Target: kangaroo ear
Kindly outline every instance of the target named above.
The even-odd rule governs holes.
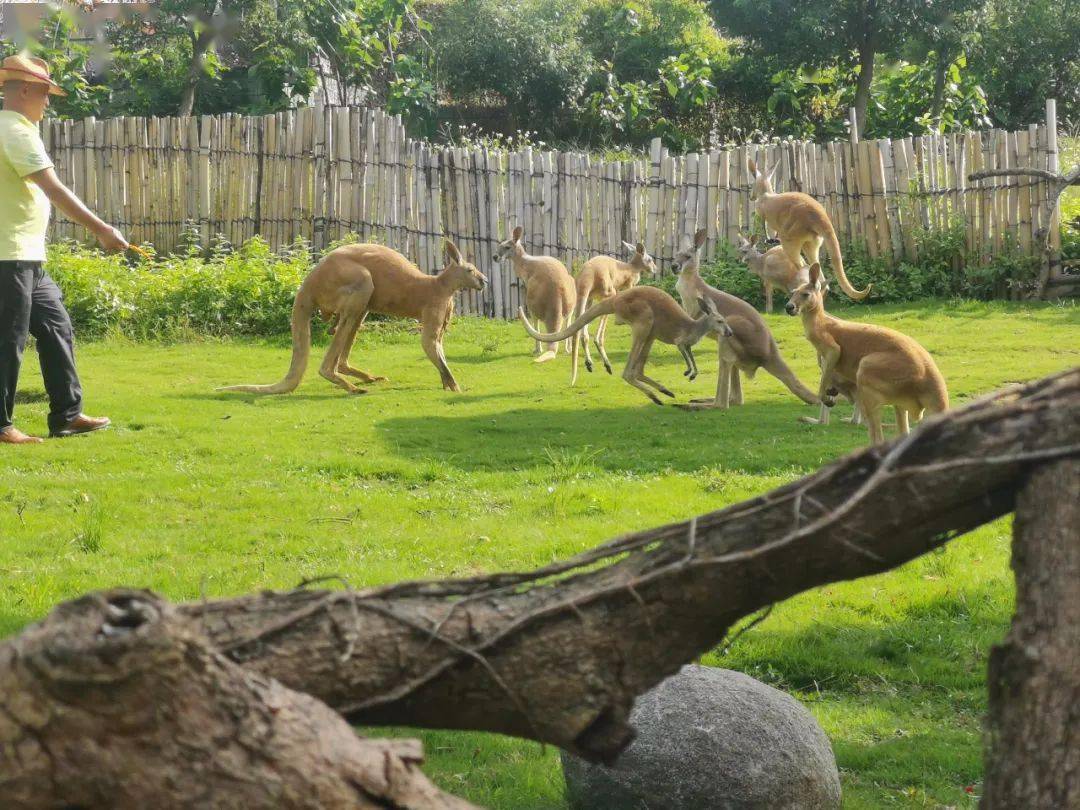
[[[697,250],[703,245],[706,239],[707,233],[706,229],[702,228],[696,231],[694,238],[694,246]]]
[[[627,252],[634,253],[635,249],[634,245],[627,242],[620,240],[623,247]]]
[[[523,235],[523,227],[519,225],[514,228],[512,232],[512,241],[516,242],[520,241]]]
[[[756,164],[754,160],[748,157],[747,162],[747,166],[750,174],[752,178],[756,178],[758,174],[758,169]]]
[[[644,243],[639,241],[634,247],[635,252],[643,255],[646,253],[646,249]]]
[[[458,248],[451,240],[447,239],[446,242],[446,253],[452,264],[462,264],[462,259],[461,254]]]
[[[809,271],[810,281],[816,289],[821,286],[821,268],[819,263],[815,262],[811,266]]]
[[[782,158],[777,160],[777,161],[769,171],[767,176],[771,184],[774,180],[776,173],[782,162]]]

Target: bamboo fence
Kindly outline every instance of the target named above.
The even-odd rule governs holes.
[[[258,234],[277,250],[304,239],[317,251],[350,233],[393,246],[430,274],[442,268],[442,237],[450,236],[493,282],[485,292],[462,294],[463,311],[512,318],[524,293],[510,266],[493,264],[493,249],[515,224],[524,228],[527,251],[557,256],[570,267],[596,254],[621,254],[620,240],[643,241],[664,268],[700,226],[707,229],[706,259],[741,232],[761,232],[750,203],[747,157],[770,167],[779,161],[776,188],[809,192],[825,206],[843,243],[863,243],[871,258],[918,261],[917,229],[963,228],[969,262],[984,262],[1005,249],[1036,257],[1049,183],[1027,177],[1001,177],[970,183],[966,175],[983,168],[1057,168],[1056,142],[1045,124],[1018,131],[991,130],[820,144],[798,141],[750,144],[673,156],[656,140],[645,157],[609,162],[585,153],[524,149],[512,152],[436,145],[408,138],[400,119],[375,109],[310,107],[255,118],[233,114],[182,118],[125,118],[47,122],[42,133],[60,176],[104,219],[118,226],[132,242],[154,244],[159,252],[173,252],[193,230],[204,247],[219,235],[235,246]],[[59,218],[52,225],[53,238],[86,239],[83,229]]]

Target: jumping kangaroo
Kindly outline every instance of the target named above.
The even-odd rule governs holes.
[[[759,252],[754,242],[745,238],[740,234],[738,238],[737,253],[753,274],[759,277],[763,284],[766,302],[765,311],[770,314],[773,310],[773,287],[778,288],[788,294],[809,280],[808,267],[804,264],[795,265],[780,245],[775,246],[763,253]]]
[[[561,261],[553,257],[543,256],[532,256],[526,253],[521,241],[523,229],[520,225],[513,229],[511,238],[499,243],[494,255],[495,261],[502,261],[509,257],[516,273],[526,286],[526,308],[531,316],[544,323],[549,332],[560,330],[572,317],[576,296],[574,280]],[[537,356],[534,362],[540,363],[553,359],[556,355],[559,344],[549,344],[543,353],[538,341],[534,352]]]
[[[763,368],[779,380],[796,396],[809,404],[818,405],[821,399],[802,384],[780,355],[778,346],[763,318],[749,303],[706,284],[699,274],[700,250],[707,232],[703,228],[695,234],[693,244],[674,257],[675,270],[680,275],[675,287],[686,311],[692,318],[700,314],[700,300],[710,301],[725,319],[734,336],[718,339],[719,368],[716,394],[714,400],[694,400],[690,407],[711,407],[726,408],[731,404],[740,405],[743,401],[740,370],[751,379],[759,368]]]
[[[795,291],[786,305],[786,310],[791,316],[801,315],[805,332],[821,358],[821,382],[818,390],[824,405],[831,407],[836,400],[827,392],[836,380],[854,386],[856,405],[866,423],[871,445],[884,441],[880,411],[886,405],[894,405],[899,434],[908,434],[910,417],[921,418],[922,412],[939,413],[949,409],[949,400],[945,381],[929,353],[912,338],[890,329],[874,325],[844,321],[826,314],[824,307],[824,286],[819,263],[810,267],[810,281]]]
[[[351,367],[349,357],[359,329],[370,312],[417,319],[422,323],[421,342],[427,356],[440,372],[443,388],[457,393],[460,389],[447,364],[441,340],[453,313],[455,292],[464,289],[482,290],[488,280],[477,268],[463,259],[457,247],[449,239],[446,243],[447,265],[437,276],[428,276],[396,251],[378,244],[356,244],[340,247],[327,254],[306,277],[295,297],[292,318],[292,359],[286,378],[272,385],[237,385],[216,389],[261,394],[291,393],[299,385],[307,365],[311,348],[310,321],[316,310],[327,320],[335,318],[334,337],[319,369],[320,375],[351,393],[366,393],[341,376],[345,374],[369,383],[387,379]]]
[[[862,300],[870,293],[871,285],[862,291],[856,290],[848,280],[844,270],[840,248],[833,226],[824,207],[812,197],[802,192],[775,193],[771,184],[779,162],[766,174],[762,174],[753,160],[748,158],[748,167],[752,180],[750,199],[756,202],[756,209],[766,226],[777,233],[783,250],[796,266],[802,265],[804,254],[809,265],[820,261],[820,249],[824,243],[833,265],[833,270],[843,291],[854,300]]]
[[[658,272],[654,260],[646,251],[644,244],[639,241],[635,246],[623,241],[623,246],[631,255],[631,260],[627,263],[605,255],[594,257],[585,262],[576,278],[577,309],[576,316],[582,315],[590,304],[612,297],[617,293],[636,286],[645,271],[654,277]],[[574,336],[572,347],[572,368],[571,385],[575,384],[578,372],[579,346],[584,342],[585,366],[590,373],[594,370],[589,347],[589,330],[587,326],[582,331]],[[612,374],[612,367],[605,349],[607,316],[602,316],[596,329],[595,338],[596,346],[607,372]]]
[[[677,346],[687,364],[684,375],[693,380],[698,372],[691,348],[707,333],[730,335],[731,331],[724,318],[710,301],[701,301],[701,315],[696,318],[688,316],[674,299],[664,291],[651,287],[634,287],[601,301],[591,307],[566,328],[553,334],[541,334],[531,326],[523,310],[519,309],[519,315],[528,333],[535,339],[546,342],[559,341],[575,335],[594,319],[614,314],[617,323],[630,324],[632,345],[622,377],[628,383],[641,391],[657,405],[663,404],[647,386],[651,386],[668,397],[675,397],[671,391],[643,373],[652,345],[656,340]]]

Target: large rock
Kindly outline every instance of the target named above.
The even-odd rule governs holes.
[[[580,810],[829,810],[840,807],[841,790],[835,758],[826,735],[807,710],[792,697],[743,674],[728,670],[689,665],[637,700],[631,719],[639,735],[613,768],[591,764],[563,752],[562,761],[571,806]]]

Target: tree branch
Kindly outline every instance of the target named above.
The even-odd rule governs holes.
[[[990,397],[926,422],[905,439],[855,453],[806,478],[752,500],[684,522],[624,536],[574,558],[534,571],[446,581],[414,582],[357,591],[298,590],[181,606],[180,611],[232,660],[316,696],[355,722],[496,731],[552,743],[588,759],[611,761],[633,738],[627,719],[634,697],[719,643],[737,619],[811,587],[889,570],[1013,509],[1014,493],[1032,463],[1080,454],[1080,368]]]

